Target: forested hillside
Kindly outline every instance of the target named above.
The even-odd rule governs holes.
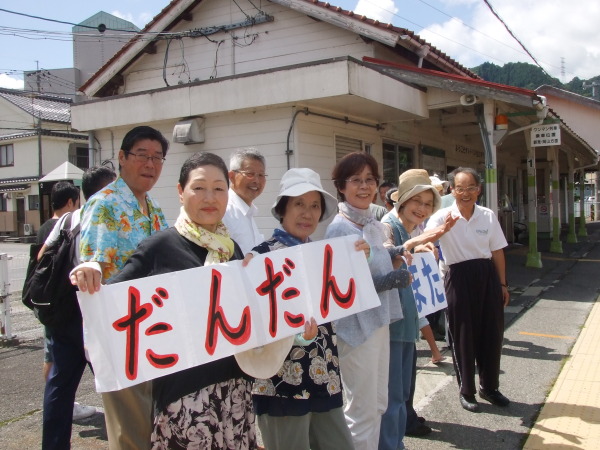
[[[584,90],[584,84],[590,84],[595,81],[600,83],[600,75],[587,80],[583,80],[577,77],[564,84],[559,79],[548,76],[538,67],[532,64],[519,62],[513,63],[508,63],[503,66],[499,66],[492,63],[487,62],[471,69],[485,80],[502,84],[534,90],[542,85],[549,85],[575,93],[587,97],[592,97],[592,91],[591,86]]]

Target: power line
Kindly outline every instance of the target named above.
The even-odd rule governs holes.
[[[485,33],[466,23],[462,20],[449,14],[442,10],[427,2],[423,0],[417,0],[420,2],[451,19],[457,22],[463,26],[470,29],[479,34],[504,46],[512,50],[517,52],[522,53],[521,51],[498,39]]]
[[[177,32],[147,32],[106,28],[103,30],[122,32],[128,33],[125,35],[116,35],[114,34],[102,35],[102,39],[115,39],[124,38],[128,41],[132,39],[151,41],[160,40],[178,39],[188,37],[205,37],[222,31],[226,32],[232,28],[230,25],[220,25],[193,29]],[[82,37],[88,37],[95,40],[100,37],[97,35],[87,34],[79,32],[57,32],[38,30],[13,28],[0,26],[0,34],[8,35],[32,39],[43,39],[65,41],[72,39],[73,36]],[[268,21],[269,16],[261,10],[254,16],[248,16],[245,12],[246,18],[245,26],[251,26]],[[56,22],[70,24],[70,22],[59,21],[10,11],[0,8],[0,11],[3,11],[35,18]],[[96,30],[99,28],[88,26],[84,27]],[[236,27],[245,25],[243,24],[237,24]]]
[[[91,40],[97,40],[100,38],[104,40],[114,40],[126,42],[132,38],[131,34],[102,34],[102,35],[77,32],[48,31],[42,30],[28,29],[0,26],[0,34],[26,38],[32,38],[65,41],[71,41],[75,35],[78,39],[87,38]],[[140,34],[141,39],[155,39],[156,35],[146,37],[142,34]]]
[[[100,26],[95,27],[91,26],[64,21],[37,16],[18,12],[0,8],[0,11],[16,15],[32,18],[45,21],[81,27],[91,29],[95,29],[102,32]],[[138,33],[134,30],[120,29],[104,28],[104,30],[118,31],[122,32],[133,33]]]
[[[449,14],[424,0],[418,0],[419,2],[455,21],[479,34],[500,44],[516,52],[532,57],[527,50],[523,52],[489,35],[466,23],[460,19]],[[486,54],[463,43],[450,38],[434,31],[428,29],[428,32],[445,40],[456,44],[466,49],[470,50],[487,58],[506,64],[507,62],[500,59],[494,56]],[[362,1],[370,4],[402,20],[422,29],[428,28],[411,20],[385,8],[369,0],[362,0]],[[551,64],[545,63],[549,66],[556,67]]]
[[[429,29],[429,33],[430,33],[439,37],[447,41],[454,43],[458,45],[488,58],[503,62],[494,56],[485,54],[460,42],[430,30]],[[400,19],[413,25],[418,28],[425,29],[426,27],[396,13],[368,0],[361,0],[363,1],[377,7],[383,11],[387,12]],[[427,3],[424,3],[431,8],[438,10]],[[446,13],[442,13],[449,17],[454,18]],[[455,19],[459,21],[461,19]]]
[[[48,71],[44,71],[46,72],[41,74],[43,78],[48,78],[49,80],[53,80],[58,83],[66,87],[70,87],[75,88],[76,84],[74,82],[64,78],[58,76]]]
[[[542,71],[546,75],[551,78],[552,78],[545,70],[536,59],[529,51],[525,46],[516,36],[504,21],[497,13],[492,6],[487,0],[483,0],[488,7],[492,13],[502,24],[508,32],[523,49],[531,58],[535,63]]]
[[[491,55],[488,55],[463,43],[450,38],[441,34],[435,32],[429,29],[428,32],[441,38],[445,40],[456,44],[462,47],[472,51],[481,55],[487,58],[495,60],[500,62],[505,63],[505,62]],[[413,25],[418,28],[425,29],[426,27],[396,13],[368,0],[361,0],[363,1],[377,7],[382,10],[389,13],[398,18]],[[445,15],[460,22],[460,19],[457,19],[450,15],[435,8],[427,3],[423,2],[428,6],[443,13]]]

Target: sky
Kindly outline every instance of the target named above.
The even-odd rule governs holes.
[[[536,63],[510,34],[502,23],[490,10],[484,0],[328,0],[331,4],[413,31],[437,48],[467,67],[474,67],[487,61],[501,66],[509,62],[521,62]],[[546,72],[564,82],[570,82],[575,76],[585,79],[600,75],[600,39],[597,25],[600,21],[600,3],[581,0],[566,2],[562,0],[487,0],[506,25]],[[23,70],[66,68],[73,66],[72,45],[69,34],[73,25],[57,23],[0,11],[0,87],[23,88]],[[80,23],[101,10],[130,21],[141,29],[168,4],[169,0],[56,0],[52,1],[22,0],[18,2],[2,1],[1,9],[72,23]],[[235,0],[242,8],[267,2],[267,0]],[[39,30],[45,33],[24,33],[23,30]]]

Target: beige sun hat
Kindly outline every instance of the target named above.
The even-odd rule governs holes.
[[[307,168],[291,168],[283,176],[280,183],[280,191],[271,210],[272,215],[280,222],[282,217],[275,211],[275,207],[283,196],[296,197],[311,191],[315,191],[319,192],[323,195],[325,203],[325,210],[320,220],[321,221],[325,220],[337,212],[337,199],[323,189],[319,175],[311,169]]]
[[[279,371],[291,349],[294,342],[295,336],[293,335],[268,344],[242,352],[234,355],[239,366],[245,373],[255,378],[263,379],[267,379],[273,376]]]
[[[433,212],[435,212],[441,207],[441,198],[436,188],[431,183],[428,172],[423,169],[409,169],[401,174],[399,178],[398,190],[391,195],[391,199],[396,203],[398,207],[414,196],[427,190],[432,190],[434,197],[434,205]]]

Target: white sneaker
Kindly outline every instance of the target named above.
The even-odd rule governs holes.
[[[73,420],[81,420],[90,417],[96,413],[96,408],[92,406],[81,405],[76,401],[73,406]]]

